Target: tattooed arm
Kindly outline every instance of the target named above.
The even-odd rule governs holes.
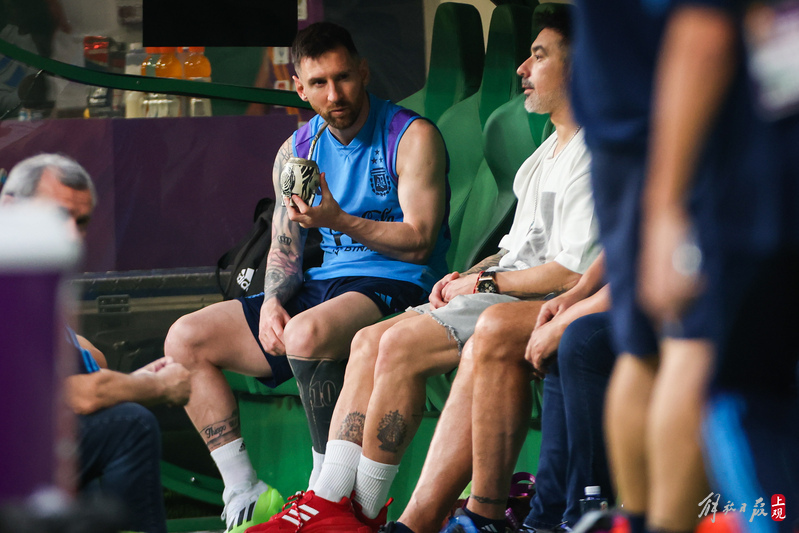
[[[486,270],[492,267],[499,265],[501,258],[506,255],[508,251],[504,249],[499,249],[501,250],[497,253],[487,257],[462,274],[465,275],[477,274],[482,271]]]
[[[283,329],[291,318],[282,306],[301,286],[303,277],[302,266],[302,253],[307,233],[298,223],[290,220],[280,197],[275,207],[272,224],[272,242],[267,258],[264,292],[265,296],[260,315],[259,338],[265,350],[276,355],[285,355],[285,347],[283,343]],[[277,195],[281,191],[280,176],[285,163],[291,155],[291,137],[280,148],[273,167],[273,185]]]
[[[478,273],[499,264],[500,260],[507,252],[504,248],[497,253],[487,257],[463,273],[454,272],[449,274],[436,283],[430,295],[430,302],[433,309],[443,306],[456,296],[462,294],[469,294],[473,292]]]

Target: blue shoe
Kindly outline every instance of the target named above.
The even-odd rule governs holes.
[[[442,530],[441,533],[480,533],[472,521],[463,511],[459,509]]]
[[[506,533],[507,530],[504,526],[498,529],[492,525],[485,526],[482,528],[478,529],[470,518],[466,514],[463,509],[458,509],[441,532],[442,533]]]

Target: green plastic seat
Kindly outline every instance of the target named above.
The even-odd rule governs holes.
[[[469,213],[469,220],[464,219],[459,231],[469,231],[471,227],[480,228],[479,235],[463,240],[468,249],[459,248],[454,259],[456,263],[470,265],[495,252],[501,237],[508,232],[512,223],[516,199],[513,190],[513,182],[518,168],[554,130],[548,116],[530,113],[524,108],[525,95],[519,94],[493,111],[485,122],[482,135],[483,151],[488,168],[495,181],[493,185],[488,181],[489,176],[481,166],[477,178],[487,182],[474,184],[465,210]],[[541,4],[534,9],[531,21],[532,41],[540,30],[540,17],[561,9],[568,9],[568,6],[553,4]],[[524,56],[529,56],[529,47]]]
[[[461,230],[468,227],[463,224],[468,199],[478,172],[484,163],[483,146],[483,129],[490,114],[496,109],[521,92],[520,80],[515,72],[519,64],[528,57],[532,24],[532,10],[524,6],[507,5],[498,7],[493,11],[489,32],[481,87],[477,93],[454,105],[441,116],[438,123],[450,155],[451,165],[449,177],[452,192],[449,219],[453,243],[447,258],[451,269],[461,269],[462,265],[457,258],[461,244]],[[464,236],[469,241],[473,236]]]
[[[460,251],[459,260],[466,264],[473,264],[496,251],[499,241],[510,229],[517,200],[513,191],[513,184],[517,170],[523,163],[541,144],[544,130],[550,122],[548,116],[527,112],[524,106],[525,95],[521,94],[497,109],[488,119],[483,134],[485,160],[494,182],[479,185],[475,184],[473,195],[467,208],[468,212],[485,213],[472,222],[472,225],[480,224],[483,229],[473,240],[470,249]],[[478,175],[478,179],[488,180],[489,176]],[[483,201],[489,205],[476,205]]]
[[[480,87],[484,61],[484,46],[482,25],[479,12],[473,5],[448,2],[438,5],[433,24],[431,54],[427,79],[423,88],[398,103],[413,110],[435,122],[452,105],[475,93]]]

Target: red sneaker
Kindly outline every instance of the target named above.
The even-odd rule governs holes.
[[[354,515],[349,497],[344,497],[337,503],[331,502],[315,495],[314,491],[310,490],[304,493],[299,493],[288,500],[282,511],[271,518],[268,522],[251,527],[244,533],[297,533],[301,531],[305,533],[372,533],[370,527],[363,524]]]
[[[355,501],[353,491],[352,503],[353,511],[356,518],[361,522],[369,527],[372,533],[377,533],[380,527],[385,525],[387,521],[387,510],[389,506],[393,501],[393,498],[389,498],[389,500],[374,519],[371,519],[365,516],[359,503]]]

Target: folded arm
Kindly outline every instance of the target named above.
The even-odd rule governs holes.
[[[124,402],[134,402],[146,405],[165,403],[173,405],[185,405],[188,401],[190,391],[189,372],[181,365],[168,358],[162,358],[130,374],[115,371],[104,368],[97,372],[69,376],[66,381],[66,395],[68,404],[78,414],[88,414]],[[96,359],[103,354],[83,337],[79,337],[80,345],[89,350]],[[102,357],[103,365],[106,358]]]

